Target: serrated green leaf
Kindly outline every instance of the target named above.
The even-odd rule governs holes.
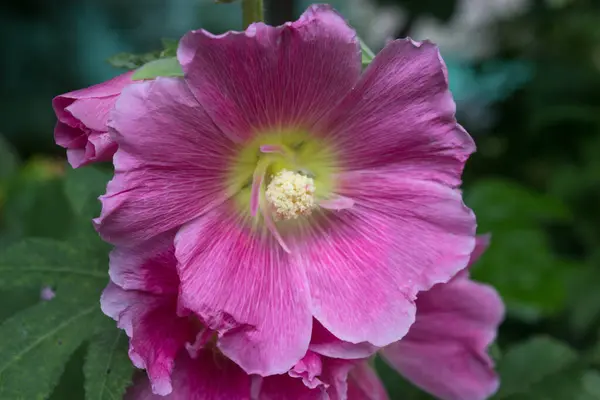
[[[167,38],[163,38],[164,39],[161,39],[163,49],[161,53],[161,58],[171,57],[175,57],[177,53],[177,49],[179,44],[179,40],[171,39]]]
[[[96,294],[90,295],[85,287],[79,288],[72,287],[69,293],[58,294],[53,300],[40,303],[11,317],[0,326],[0,390],[0,399],[23,400],[42,400],[47,398],[56,384],[66,363],[72,354],[85,340],[94,333],[96,322],[100,315]]]
[[[110,400],[122,398],[126,388],[131,382],[133,370],[132,364],[127,355],[128,343],[126,334],[121,330],[117,329],[113,326],[111,330],[103,332],[93,337],[90,343],[84,366],[85,382],[86,400]]]
[[[132,70],[138,68],[147,63],[154,60],[158,59],[160,56],[160,51],[156,51],[143,54],[135,54],[123,52],[115,55],[111,57],[107,60],[113,67]]]
[[[361,60],[363,68],[367,66],[371,63],[375,56],[374,52],[360,39],[359,40],[361,51]]]
[[[99,296],[99,292],[107,282],[106,264],[90,258],[66,244],[48,239],[29,239],[11,246],[0,253],[0,289],[9,288],[39,286],[50,286],[59,294],[62,289],[71,285],[87,287],[91,291],[93,296]]]
[[[169,58],[165,58],[152,61],[144,65],[135,72],[132,76],[132,80],[138,80],[153,79],[160,76],[165,77],[174,77],[183,76],[183,71],[176,57],[171,57]]]
[[[83,371],[84,357],[87,351],[88,346],[82,345],[74,352],[66,364],[62,375],[48,400],[81,400],[85,398],[84,385],[84,378]]]
[[[540,383],[545,379],[569,367],[577,361],[578,356],[576,352],[567,345],[555,339],[544,336],[539,336],[513,346],[504,354],[497,368],[500,375],[502,384],[497,395],[497,399],[505,399],[512,395],[522,393],[528,393],[535,385]]]
[[[75,169],[67,168],[66,172],[64,189],[67,197],[74,211],[81,215],[84,208],[91,198],[101,196],[106,190],[106,185],[113,175],[108,171],[88,165],[88,167]]]
[[[7,288],[0,290],[0,323],[17,312],[37,304],[40,300],[41,288],[35,285],[29,287]]]

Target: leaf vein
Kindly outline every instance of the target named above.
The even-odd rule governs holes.
[[[0,366],[0,375],[16,361],[24,355],[33,349],[42,342],[49,337],[61,330],[67,326],[72,322],[92,312],[96,309],[96,304],[85,309],[81,312],[61,323],[56,328],[52,329],[45,334],[41,336],[36,340],[20,352],[9,359],[4,365]]]
[[[110,349],[110,353],[105,367],[104,369],[105,373],[103,378],[99,396],[98,398],[101,400],[105,388],[109,394],[111,398],[115,398],[114,397],[110,390],[106,385],[107,376],[108,376],[106,372],[108,369],[111,363],[120,338],[122,334],[122,331],[119,331]]]
[[[33,272],[49,272],[64,273],[62,272],[70,273],[75,275],[79,275],[90,276],[88,277],[107,279],[107,274],[105,273],[92,271],[78,270],[67,268],[59,268],[43,267],[27,268],[23,269],[22,267],[14,266],[8,267],[0,267],[0,272],[5,271]]]

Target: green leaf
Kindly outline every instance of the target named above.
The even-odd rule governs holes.
[[[584,400],[593,400],[586,395],[582,380],[583,372],[580,367],[573,367],[548,376],[539,382],[533,385],[526,390],[501,398],[505,400],[561,400],[571,399]]]
[[[540,222],[549,220],[556,221],[567,221],[571,215],[565,205],[557,198],[533,191],[514,182],[497,179],[486,179],[477,182],[469,187],[465,194],[465,201],[477,214],[479,228],[483,231],[491,231],[495,233],[498,229],[510,230],[520,228],[538,228]]]
[[[179,40],[172,39],[166,38],[161,39],[163,50],[161,53],[161,58],[174,57],[176,56],[177,50],[179,44]]]
[[[497,368],[500,375],[502,384],[497,395],[498,399],[506,398],[514,394],[527,393],[537,384],[559,372],[568,368],[576,362],[578,357],[577,353],[567,345],[555,339],[543,336],[538,336],[513,346],[504,354]]]
[[[74,215],[64,192],[62,175],[64,171],[64,163],[45,159],[33,159],[24,166],[12,180],[7,192],[6,201],[2,210],[2,224],[5,230],[10,232],[12,236],[17,238],[28,237],[48,237],[64,239],[69,233]]]
[[[554,254],[543,229],[543,221],[564,221],[570,218],[569,212],[561,202],[552,197],[532,191],[513,182],[501,180],[485,180],[472,185],[465,195],[466,203],[473,208],[477,216],[479,232],[492,232],[492,240],[489,249],[477,263],[473,271],[474,278],[493,285],[500,293],[507,304],[510,315],[532,322],[544,316],[553,315],[564,309],[567,298],[566,283],[579,266],[568,260],[563,260]]]
[[[113,326],[111,330],[102,332],[94,337],[89,346],[86,360],[84,365],[86,400],[106,400],[121,399],[127,387],[130,383],[133,371],[133,366],[127,355],[128,343],[127,337],[123,330],[116,329]]]
[[[92,225],[92,219],[98,216],[101,210],[101,205],[98,197],[105,193],[107,184],[112,176],[111,170],[92,167],[87,167],[76,169],[67,169],[65,185],[65,192],[73,208],[79,216],[74,222],[69,240],[73,244],[79,249],[86,252],[105,266],[107,262],[107,256],[111,247],[102,241]]]
[[[84,383],[84,377],[83,370],[84,358],[87,351],[87,347],[85,344],[81,346],[74,352],[65,366],[64,371],[50,397],[48,400],[81,400],[85,398]]]
[[[53,300],[40,303],[11,317],[0,326],[0,390],[0,399],[23,400],[47,399],[59,379],[65,364],[76,349],[92,334],[100,313],[96,295],[90,295],[87,287],[73,288],[67,293],[59,293]]]
[[[31,285],[33,286],[25,287],[7,288],[0,290],[0,323],[2,322],[19,311],[34,305],[40,301],[41,288],[36,285]]]
[[[106,185],[112,176],[110,172],[89,165],[88,167],[75,169],[67,168],[64,188],[68,200],[69,200],[74,211],[80,215],[91,198],[96,198],[103,194],[106,190]]]
[[[506,231],[499,229],[493,231],[490,247],[473,268],[473,278],[491,284],[499,291],[507,305],[509,314],[523,320],[533,322],[546,315],[553,315],[563,310],[566,303],[567,295],[566,282],[576,269],[573,265],[556,257],[551,251],[543,231],[532,229],[516,229],[512,231]]]
[[[171,57],[169,58],[165,58],[152,61],[144,65],[135,72],[132,77],[133,80],[138,80],[153,79],[160,76],[170,77],[183,76],[183,72],[179,63],[176,57]]]
[[[569,311],[567,318],[571,332],[580,337],[584,336],[588,331],[594,327],[600,316],[600,291],[597,284],[600,280],[600,272],[597,267],[597,260],[593,260],[586,270],[582,270],[571,282],[570,297],[568,307]]]
[[[11,246],[0,253],[0,289],[13,289],[18,287],[45,286],[52,286],[59,294],[63,286],[85,286],[94,290],[92,295],[97,296],[107,281],[106,264],[90,258],[66,244],[48,239],[29,239]]]
[[[582,383],[584,394],[577,399],[579,400],[589,400],[600,399],[600,372],[594,370],[590,370],[585,372],[582,378]]]
[[[160,51],[156,51],[143,54],[135,54],[123,52],[115,55],[111,57],[106,61],[114,67],[131,70],[138,68],[151,61],[158,59],[160,56]]]
[[[374,58],[375,56],[374,52],[360,39],[359,40],[361,51],[361,56],[362,64],[363,68],[369,65]]]

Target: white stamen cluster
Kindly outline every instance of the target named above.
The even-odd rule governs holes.
[[[295,219],[303,215],[310,215],[312,211],[316,206],[314,197],[315,189],[314,180],[307,176],[291,171],[283,169],[272,177],[266,191],[266,199],[273,206],[276,220],[284,220]]]

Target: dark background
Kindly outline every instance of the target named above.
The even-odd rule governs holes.
[[[466,166],[464,190],[466,202],[476,211],[481,233],[492,232],[492,245],[474,269],[474,278],[495,285],[507,304],[507,318],[492,349],[504,381],[498,399],[600,400],[600,255],[600,4],[589,0],[339,0],[331,3],[356,27],[360,35],[376,51],[390,38],[407,36],[438,41],[449,68],[451,88],[458,104],[458,119],[475,138],[479,149]],[[218,5],[202,0],[4,0],[0,6],[0,248],[26,236],[65,238],[74,217],[63,188],[66,167],[63,150],[54,145],[52,133],[55,119],[50,103],[53,96],[105,80],[121,72],[105,61],[118,52],[141,53],[159,48],[161,38],[178,38],[188,30],[203,27],[215,32],[241,28],[239,4]],[[309,2],[282,0],[267,4],[268,21],[274,24],[296,18]],[[76,353],[53,398],[78,399],[81,393]],[[393,399],[424,399],[429,398],[381,366]],[[0,321],[13,313],[29,294],[18,291],[0,293]]]

